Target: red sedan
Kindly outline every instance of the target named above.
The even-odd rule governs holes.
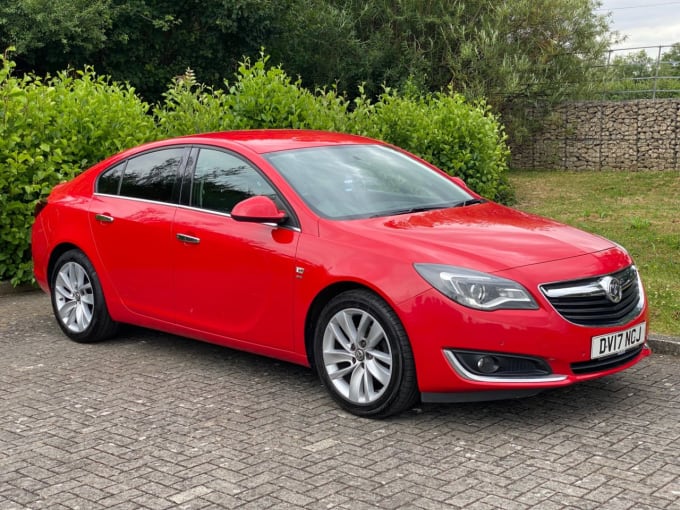
[[[95,342],[115,335],[118,323],[135,324],[314,367],[336,402],[360,416],[386,417],[423,402],[454,402],[518,397],[618,372],[648,356],[646,298],[636,267],[624,248],[603,238],[485,200],[456,179],[398,148],[367,138],[322,132],[279,130],[205,134],[151,143],[113,156],[54,189],[38,210],[32,234],[35,279],[50,296],[57,322],[66,335],[77,342]]]

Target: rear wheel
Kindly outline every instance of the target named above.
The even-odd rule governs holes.
[[[315,364],[323,382],[333,397],[341,406],[355,415],[369,417],[386,417],[410,408],[419,398],[412,352],[405,330],[395,313],[384,300],[368,290],[352,290],[341,294],[332,299],[321,313],[315,332]]]
[[[112,320],[108,312],[99,280],[93,266],[85,255],[78,250],[69,250],[60,256],[55,265],[50,288],[52,305],[55,317],[63,332],[74,341],[86,343],[99,341],[112,337],[117,329],[117,323]]]

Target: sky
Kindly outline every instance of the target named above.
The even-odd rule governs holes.
[[[602,6],[597,12],[603,14],[611,12],[610,22],[612,30],[615,30],[628,37],[623,43],[617,44],[613,48],[626,48],[644,46],[650,46],[669,45],[680,42],[680,0],[601,0]],[[648,53],[653,54],[656,50],[648,49]]]

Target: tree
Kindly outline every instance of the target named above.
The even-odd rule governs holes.
[[[594,13],[599,3],[591,0],[516,0],[511,2],[494,2],[490,12],[481,17],[479,28],[473,32],[461,49],[460,58],[452,63],[454,75],[470,92],[494,98],[500,96],[499,103],[518,98],[536,97],[551,101],[559,101],[589,84],[589,74],[594,64],[598,62],[609,46],[611,36],[606,18]]]
[[[97,70],[113,75],[116,79],[129,81],[148,99],[158,99],[173,77],[183,74],[187,68],[193,69],[198,80],[209,85],[219,85],[225,77],[230,76],[244,55],[256,56],[265,42],[269,41],[278,30],[278,21],[288,6],[289,0],[272,1],[268,0],[215,0],[207,2],[202,0],[113,0],[112,15],[115,21],[109,35],[110,43],[92,57]]]
[[[171,79],[191,66],[200,82],[214,85],[232,74],[236,64],[243,56],[256,56],[262,46],[290,74],[300,76],[306,86],[336,86],[354,96],[360,88],[372,96],[380,94],[383,86],[400,87],[407,83],[428,91],[447,90],[450,86],[472,98],[484,97],[499,110],[537,96],[546,101],[559,100],[588,83],[589,72],[595,62],[599,62],[612,39],[606,18],[597,14],[598,0],[265,0],[92,0],[52,0],[8,0],[0,10],[0,43],[17,45],[18,57],[33,63],[37,71],[56,71],[55,63],[80,65],[84,61],[119,80],[128,80],[148,99],[157,100]],[[32,13],[25,23],[20,18],[26,13]],[[81,6],[78,13],[69,4]],[[40,41],[58,41],[54,45]]]
[[[666,51],[662,56],[661,61],[661,74],[665,76],[675,76],[680,77],[680,42],[679,42],[672,45],[670,50]]]
[[[99,73],[110,74],[115,80],[131,82],[147,99],[158,99],[173,77],[182,74],[190,66],[202,82],[216,85],[232,73],[243,55],[257,55],[261,47],[274,39],[281,19],[293,0],[216,0],[210,1],[184,0],[6,0],[0,6],[0,52],[11,45],[16,48],[15,58],[20,71],[32,71],[39,74],[54,73],[67,67],[81,68],[87,64],[93,65]]]
[[[621,79],[630,78],[638,79],[653,76],[656,66],[656,60],[649,56],[645,50],[640,50],[639,52],[624,54],[626,55],[616,55],[609,65],[612,77]]]
[[[357,92],[359,84],[369,80],[369,65],[364,42],[360,39],[356,29],[356,21],[353,13],[344,7],[328,0],[294,0],[281,16],[280,29],[269,39],[263,43],[274,62],[281,63],[290,74],[300,76],[304,84],[313,88],[318,87],[336,86],[341,90],[352,94]]]
[[[307,86],[321,86],[334,83],[353,94],[359,86],[370,95],[378,95],[383,87],[415,86],[428,91],[453,89],[462,92],[469,98],[484,98],[510,122],[519,119],[528,106],[538,101],[548,104],[562,100],[592,86],[592,69],[599,64],[616,35],[610,32],[607,17],[595,13],[601,2],[594,0],[477,0],[296,0],[296,12],[284,20],[282,35],[273,52],[289,73],[300,75]],[[521,123],[509,130],[516,135],[522,133]]]
[[[328,84],[353,74],[373,93],[379,92],[381,85],[398,86],[410,79],[432,91],[444,89],[450,85],[472,97],[487,97],[497,105],[514,98],[539,95],[546,98],[561,98],[586,82],[590,67],[601,59],[612,38],[606,18],[594,13],[600,2],[592,0],[508,0],[504,1],[422,0],[299,0],[294,4],[299,9],[285,23],[283,38],[275,52],[289,71],[300,74],[307,84],[314,75],[316,85]],[[335,66],[318,65],[319,58],[334,62]],[[305,62],[299,55],[320,55]],[[312,37],[306,37],[310,25]],[[300,28],[290,30],[296,22]],[[331,14],[322,18],[321,11]]]
[[[89,58],[92,53],[104,47],[107,41],[107,32],[112,24],[110,0],[4,0],[0,5],[0,52],[11,46],[16,47],[16,58],[21,68],[34,71],[40,74],[57,71],[71,65],[77,67],[81,67],[89,63]]]

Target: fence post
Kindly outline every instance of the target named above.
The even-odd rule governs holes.
[[[605,72],[603,74],[603,80],[609,81],[611,78],[610,71],[611,73],[611,60],[612,54],[614,50],[610,48],[608,51],[607,60],[605,68]],[[604,100],[608,99],[608,94],[606,89],[606,85],[604,83],[601,85],[602,89],[602,99]]]
[[[658,48],[657,58],[656,63],[656,67],[654,80],[654,84],[652,98],[654,101],[656,98],[657,86],[659,74],[660,63],[662,47],[661,44]]]

